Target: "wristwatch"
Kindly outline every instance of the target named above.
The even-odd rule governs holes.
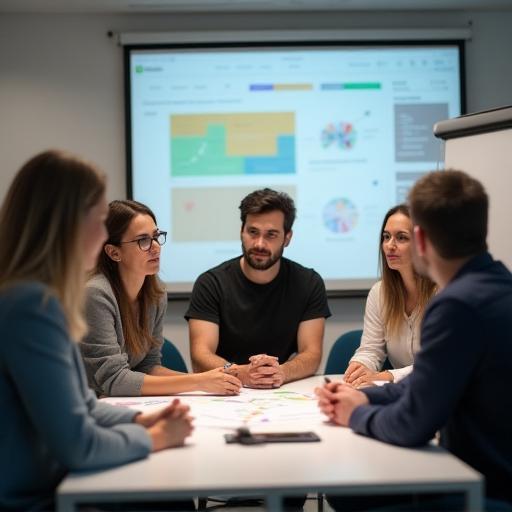
[[[223,367],[224,371],[227,371],[232,365],[233,367],[233,363],[231,362],[226,362]]]

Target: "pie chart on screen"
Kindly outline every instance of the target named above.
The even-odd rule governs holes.
[[[353,202],[346,198],[334,198],[326,204],[323,210],[323,218],[324,226],[331,232],[337,234],[343,234],[348,233],[354,229],[357,225],[359,215],[356,207]]]
[[[356,142],[357,133],[352,123],[344,122],[333,123],[331,122],[324,127],[321,132],[321,144],[323,148],[336,147],[340,148],[342,150],[349,150],[353,148]]]

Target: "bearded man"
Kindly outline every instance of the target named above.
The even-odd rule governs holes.
[[[287,194],[266,188],[249,193],[240,203],[242,255],[227,261],[199,276],[194,286],[190,304],[185,316],[189,323],[192,362],[195,371],[205,371],[224,365],[225,371],[237,376],[247,388],[276,388],[287,382],[311,376],[315,373],[321,361],[325,319],[330,316],[323,280],[318,273],[282,256],[292,237],[292,228],[296,212],[294,202]]]

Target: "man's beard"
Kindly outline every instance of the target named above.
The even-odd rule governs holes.
[[[284,244],[280,247],[278,251],[273,255],[270,251],[258,251],[260,255],[264,255],[268,256],[267,259],[260,261],[256,260],[251,253],[255,250],[247,250],[242,243],[242,249],[244,258],[248,265],[253,269],[262,271],[267,270],[279,261],[282,256],[284,249]]]

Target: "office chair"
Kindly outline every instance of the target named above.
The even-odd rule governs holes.
[[[361,342],[362,330],[353,330],[342,334],[334,343],[329,353],[324,372],[326,374],[340,374],[344,372],[348,365],[351,358]]]
[[[325,367],[324,374],[339,374],[344,372],[347,367],[352,356],[359,346],[361,341],[362,330],[353,330],[345,333],[336,340],[331,349]],[[393,367],[386,357],[381,371],[393,369]]]
[[[173,343],[169,339],[165,339],[161,349],[162,359],[162,365],[172,370],[181,372],[188,373],[188,369],[187,368],[184,360],[179,351]]]

